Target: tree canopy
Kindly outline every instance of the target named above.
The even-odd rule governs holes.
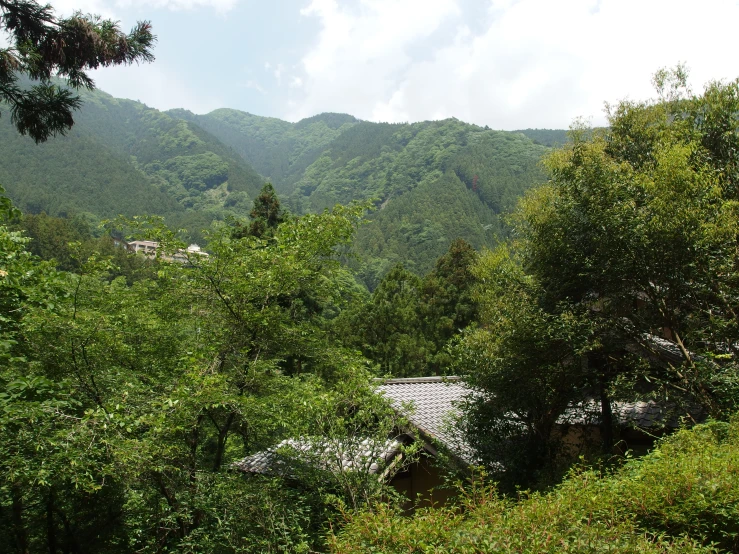
[[[479,328],[470,331],[460,345],[461,368],[484,395],[472,404],[467,421],[480,446],[492,440],[486,459],[501,462],[502,444],[512,445],[511,435],[549,441],[551,424],[569,408],[586,397],[595,400],[600,408],[602,451],[609,456],[614,445],[614,400],[653,399],[690,421],[703,414],[726,419],[739,404],[737,309],[739,277],[736,151],[739,147],[738,116],[739,81],[710,83],[702,95],[692,94],[685,86],[686,73],[681,67],[655,75],[659,98],[645,102],[623,101],[609,109],[609,128],[595,130],[575,124],[569,143],[546,158],[551,181],[526,195],[512,219],[514,241],[483,257],[476,270],[481,283],[476,291],[483,310]],[[497,435],[488,432],[491,421],[503,422],[516,414],[514,425]],[[535,466],[554,458],[522,453]]]
[[[153,61],[152,47],[156,41],[148,21],[139,22],[128,34],[122,33],[116,22],[95,16],[83,16],[79,11],[66,18],[58,18],[50,5],[40,5],[34,0],[0,0],[0,30],[5,30],[11,38],[11,45],[0,50],[0,99],[9,105],[12,122],[21,134],[28,135],[37,142],[43,142],[57,133],[64,134],[74,123],[72,112],[80,107],[80,99],[67,89],[52,82],[52,77],[63,77],[71,88],[94,89],[94,83],[87,73],[88,69]],[[24,87],[18,77],[23,76],[40,83]]]

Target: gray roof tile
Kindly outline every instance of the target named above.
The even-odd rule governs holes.
[[[254,454],[234,463],[235,468],[246,473],[271,474],[281,474],[289,470],[290,464],[295,462],[308,464],[331,472],[350,471],[365,471],[371,474],[376,474],[384,470],[401,451],[400,441],[390,439],[384,442],[378,441],[368,438],[355,440],[315,438],[284,439],[274,447]]]
[[[470,391],[458,377],[431,377],[427,378],[391,379],[382,381],[377,388],[377,392],[384,395],[395,409],[409,420],[411,424],[427,437],[437,441],[452,453],[457,455],[467,461],[471,460],[472,450],[454,426],[454,420],[459,414],[459,404]]]

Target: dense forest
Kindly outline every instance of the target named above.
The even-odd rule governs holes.
[[[367,123],[344,114],[321,114],[294,124],[231,110],[217,110],[207,115],[196,115],[183,110],[174,110],[167,113],[199,125],[231,147],[272,183],[288,207],[296,214],[318,212],[335,204],[370,199],[375,207],[358,233],[353,246],[360,259],[351,264],[362,282],[372,290],[394,265],[402,263],[419,276],[431,271],[435,259],[442,255],[454,239],[461,237],[477,248],[492,246],[508,232],[499,215],[511,210],[525,190],[545,179],[539,163],[548,148],[528,137],[529,131],[511,133],[491,130],[453,120],[408,124]],[[565,131],[550,131],[547,140],[566,140]]]
[[[739,253],[739,81],[710,83],[700,95],[688,91],[684,67],[655,74],[656,99],[611,105],[606,128],[573,127],[568,136],[537,129],[505,134],[451,120],[398,125],[367,123],[342,114],[324,114],[293,124],[229,110],[198,116],[179,110],[165,113],[94,91],[81,92],[85,105],[67,136],[49,138],[49,128],[3,125],[0,230],[0,546],[11,553],[514,552],[739,552]],[[378,379],[414,377],[417,383],[441,375],[458,375],[466,393],[443,423],[467,445],[461,454],[413,422],[413,402],[397,407],[377,392]],[[444,474],[447,501],[436,505],[405,495],[390,482],[422,462]],[[630,403],[659,408],[646,429],[620,419],[620,407]],[[649,439],[641,455],[625,449],[623,436],[634,430]],[[243,472],[244,459],[270,460],[261,472]],[[67,93],[45,82],[47,97],[70,101]],[[133,240],[151,241],[148,255],[126,247]],[[14,78],[5,77],[2,90],[16,94]],[[574,452],[569,430],[584,429]],[[187,248],[195,237],[206,250]],[[0,0],[3,15],[15,6]]]
[[[369,200],[373,207],[357,234],[351,264],[360,282],[372,291],[395,264],[400,263],[422,277],[456,238],[463,238],[477,248],[492,247],[509,232],[500,215],[511,210],[524,191],[545,178],[539,161],[550,147],[533,142],[526,134],[494,131],[453,120],[407,124],[368,123],[343,114],[322,114],[294,123],[223,109],[201,116],[182,110],[162,112],[131,100],[116,99],[98,90],[79,93],[83,104],[68,135],[38,145],[30,138],[19,135],[8,119],[0,119],[0,153],[5,161],[0,168],[0,180],[17,206],[27,213],[85,218],[94,228],[100,221],[120,215],[162,215],[170,227],[184,230],[189,240],[205,244],[203,232],[215,221],[246,217],[256,194],[265,182],[271,181],[286,208],[294,214],[318,213],[337,204]]]
[[[263,179],[227,147],[201,129],[133,101],[116,99],[99,91],[81,93],[85,108],[79,111],[74,129],[66,136],[38,145],[31,139],[18,134],[7,119],[0,120],[0,133],[4,163],[0,167],[0,180],[7,185],[7,191],[18,207],[29,213],[44,213],[55,216],[83,216],[94,226],[102,219],[120,215],[162,215],[172,227],[188,229],[191,239],[202,240],[201,230],[208,227],[211,221],[231,216],[247,216],[252,200],[263,184]]]

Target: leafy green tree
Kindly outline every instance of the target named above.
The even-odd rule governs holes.
[[[352,316],[351,327],[354,341],[368,358],[379,364],[381,373],[400,377],[425,375],[427,368],[427,361],[434,346],[422,335],[419,311],[421,280],[401,265],[396,265],[381,282],[368,303],[359,308]]]
[[[84,87],[91,90],[95,87],[92,79],[86,74],[87,70],[110,66],[153,61],[151,50],[156,40],[149,22],[139,22],[128,35],[121,32],[115,22],[77,13],[68,18],[57,18],[49,4],[43,6],[32,0],[1,0],[0,5],[0,27],[8,32],[12,40],[11,47],[0,49],[0,98],[9,104],[12,121],[20,133],[30,135],[38,144],[59,133],[64,134],[73,124],[72,111],[79,108],[81,100],[68,90],[52,84],[51,79],[56,75],[67,79],[68,85],[74,88]],[[41,82],[24,90],[18,83],[19,74]]]
[[[361,348],[364,355],[379,365],[382,373],[407,377],[446,374],[451,367],[451,358],[447,349],[449,342],[476,319],[477,309],[472,293],[476,278],[473,273],[473,267],[477,259],[477,253],[469,243],[459,238],[451,244],[447,253],[437,260],[435,269],[422,279],[398,264],[384,277],[367,302],[359,303],[338,318],[338,325],[345,332],[345,342]]]
[[[338,209],[334,212],[292,220],[280,226],[272,240],[234,239],[227,225],[212,234],[210,257],[192,255],[188,264],[161,263],[151,277],[130,282],[114,274],[111,259],[94,253],[73,273],[60,272],[26,252],[22,234],[0,227],[0,299],[2,306],[0,385],[0,470],[4,479],[0,491],[0,534],[9,551],[163,552],[269,552],[319,549],[325,535],[327,520],[342,499],[352,506],[381,493],[364,480],[335,479],[319,490],[300,489],[281,478],[248,479],[229,470],[232,462],[288,438],[329,434],[336,440],[386,431],[387,406],[379,409],[363,360],[334,341],[324,329],[320,310],[306,309],[302,298],[307,289],[317,302],[339,305],[335,274],[343,278],[334,249],[349,239],[362,209]],[[166,251],[183,247],[166,229],[150,230]]]
[[[451,359],[445,348],[451,339],[477,319],[477,304],[473,296],[473,288],[477,281],[473,269],[479,256],[471,245],[462,239],[457,239],[451,243],[448,252],[437,260],[435,269],[424,278],[421,287],[421,297],[419,303],[419,312],[422,322],[423,335],[435,345],[435,353],[429,364],[428,372],[440,374],[451,365]]]
[[[599,324],[604,357],[616,363],[595,365],[601,381],[611,382],[620,376],[639,381],[643,369],[608,353],[636,344],[658,361],[649,379],[660,381],[671,398],[699,404],[715,416],[731,413],[737,401],[737,382],[731,376],[734,371],[734,350],[738,338],[734,308],[738,297],[736,239],[739,234],[739,220],[736,209],[736,171],[733,151],[738,147],[736,133],[725,130],[736,127],[738,82],[710,84],[702,96],[695,96],[685,89],[685,71],[681,67],[672,72],[659,72],[655,79],[662,97],[656,102],[622,102],[610,110],[609,129],[600,131],[575,130],[572,145],[554,153],[547,161],[552,177],[551,183],[525,200],[517,225],[525,267],[541,281],[550,308],[561,300],[591,307],[590,317]],[[673,342],[678,352],[678,363],[650,337],[664,337]]]
[[[555,424],[570,405],[581,400],[587,391],[587,370],[583,362],[593,345],[593,328],[585,311],[577,306],[561,306],[554,314],[540,304],[541,285],[526,273],[505,245],[493,251],[484,253],[474,269],[479,283],[474,292],[479,304],[479,325],[468,330],[452,351],[458,373],[467,375],[468,384],[477,392],[468,399],[461,423],[473,447],[507,492],[518,486],[529,487],[551,483],[556,476],[559,455]]]
[[[485,428],[498,429],[513,413],[524,423],[529,416],[543,446],[555,421],[568,405],[588,397],[599,401],[603,453],[612,454],[615,423],[611,407],[614,399],[654,398],[689,418],[699,405],[707,414],[725,418],[735,410],[739,398],[735,351],[738,340],[734,311],[738,295],[736,239],[739,234],[733,154],[737,139],[736,129],[738,82],[710,84],[701,97],[685,91],[685,72],[681,69],[656,75],[660,99],[649,102],[623,102],[610,109],[608,129],[574,128],[571,143],[551,154],[546,161],[552,180],[526,196],[513,218],[513,258],[504,250],[484,257],[479,267],[480,330],[471,332],[460,342],[460,372],[467,371],[481,395],[471,403],[467,418],[471,435],[484,437]],[[527,425],[518,423],[504,432],[516,434]],[[540,466],[552,453],[545,453],[532,467]]]

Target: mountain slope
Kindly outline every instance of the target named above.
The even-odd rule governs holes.
[[[491,246],[505,230],[498,216],[511,208],[526,189],[545,179],[538,162],[549,147],[536,143],[523,133],[494,131],[453,119],[409,124],[394,124],[359,121],[341,114],[321,114],[294,124],[231,110],[220,110],[199,116],[180,110],[169,113],[195,122],[211,131],[263,173],[271,177],[287,206],[297,213],[318,212],[337,203],[345,204],[355,200],[372,200],[378,209],[359,232],[355,246],[362,262],[353,262],[370,289],[396,262],[402,262],[418,273],[425,273],[456,237],[463,237],[477,247]],[[551,131],[545,137],[555,139],[564,136],[563,132]]]
[[[13,200],[25,211],[55,215],[87,214],[87,219],[147,213],[163,215],[170,226],[189,229],[193,239],[216,218],[246,217],[266,177],[274,183],[284,205],[297,214],[317,212],[341,202],[368,201],[376,207],[358,233],[355,248],[359,258],[350,262],[370,289],[398,261],[420,274],[427,272],[455,238],[462,237],[478,248],[492,245],[507,231],[499,216],[512,208],[524,191],[545,179],[538,162],[550,148],[533,141],[555,141],[564,136],[562,131],[527,130],[523,132],[494,131],[452,119],[405,124],[371,123],[343,114],[325,113],[293,123],[224,108],[201,116],[181,109],[161,112],[134,101],[117,99],[97,90],[82,93],[84,104],[68,137],[59,137],[39,147],[15,133],[7,120],[0,120],[0,183],[5,184]]]
[[[167,194],[152,186],[148,178],[131,164],[127,157],[110,149],[76,127],[65,137],[58,137],[37,145],[28,137],[21,136],[10,123],[9,118],[1,118],[0,123],[0,151],[3,159],[0,165],[0,182],[18,207],[28,212],[37,213],[44,211],[50,214],[66,216],[75,213],[87,212],[98,217],[111,217],[121,213],[127,215],[146,213],[158,213],[163,214],[182,210],[180,206]]]
[[[294,183],[331,142],[344,131],[359,122],[354,117],[344,114],[322,114],[306,119],[294,124],[274,118],[256,116],[248,113],[230,109],[219,109],[204,115],[197,115],[185,110],[180,109],[167,112],[171,116],[195,123],[229,146],[260,173],[272,182],[278,192],[283,194],[290,191]]]
[[[251,207],[251,200],[263,185],[263,178],[227,146],[195,124],[174,118],[134,101],[116,99],[100,91],[82,93],[83,107],[76,115],[76,124],[67,137],[57,137],[40,146],[16,134],[7,120],[0,120],[0,151],[4,160],[0,167],[0,183],[4,183],[12,199],[25,211],[64,215],[88,213],[97,218],[148,213],[165,216],[171,226],[190,228],[196,236],[200,229],[229,214],[245,217]]]

